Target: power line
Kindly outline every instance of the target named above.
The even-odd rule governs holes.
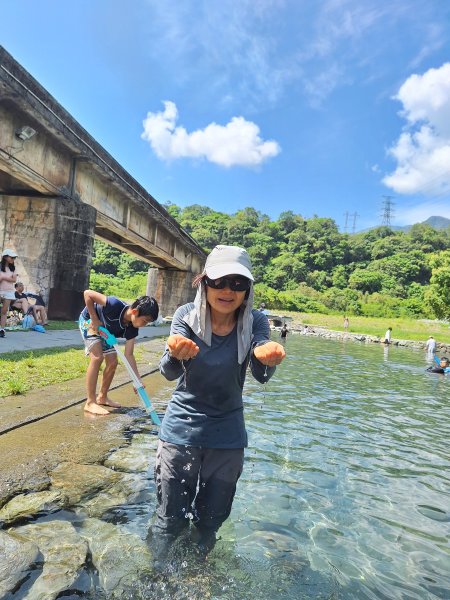
[[[347,210],[344,214],[345,218],[344,233],[347,233],[348,227],[348,221],[349,213]]]
[[[383,200],[382,204],[383,206],[382,221],[381,226],[391,227],[391,219],[394,213],[393,207],[395,203],[393,201],[393,196],[383,196]]]
[[[344,214],[345,219],[344,232],[344,233],[348,233],[349,223],[349,219],[353,218],[352,229],[352,233],[355,233],[356,223],[356,218],[360,216],[356,211],[353,213],[349,213],[347,210]]]

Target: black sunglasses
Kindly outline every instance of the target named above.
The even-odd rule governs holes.
[[[251,286],[251,280],[247,278],[238,276],[234,277],[223,277],[216,279],[211,279],[205,275],[205,281],[207,286],[213,289],[223,289],[226,287],[233,291],[238,291],[240,292],[249,290]]]

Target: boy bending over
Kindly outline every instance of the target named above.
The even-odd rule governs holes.
[[[84,290],[85,307],[79,318],[80,331],[84,341],[86,355],[89,355],[90,360],[86,376],[87,398],[84,410],[97,415],[105,415],[109,414],[105,406],[116,408],[121,406],[107,397],[118,363],[117,353],[113,347],[107,345],[104,339],[99,335],[98,327],[103,326],[117,338],[126,338],[124,353],[135,373],[140,377],[134,355],[135,339],[138,335],[138,329],[157,319],[159,310],[157,302],[153,297],[141,296],[130,305],[113,296],[107,296],[92,290]],[[96,393],[99,370],[104,359],[105,365],[99,394]]]

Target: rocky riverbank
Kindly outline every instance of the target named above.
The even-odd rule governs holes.
[[[307,326],[299,324],[292,324],[288,329],[292,333],[310,336],[316,336],[329,339],[334,339],[342,341],[352,341],[362,343],[374,343],[378,344],[383,343],[383,338],[376,336],[366,334],[346,332],[330,330],[328,328],[317,326]],[[426,342],[409,340],[402,340],[393,338],[390,345],[425,351],[426,347]],[[440,354],[450,354],[450,344],[436,343],[436,351]],[[279,331],[281,328],[275,328]]]
[[[31,599],[52,600],[70,590],[82,595],[91,591],[93,579],[98,598],[123,597],[139,577],[151,574],[151,553],[145,541],[118,522],[107,522],[106,512],[116,521],[124,508],[145,497],[149,521],[155,507],[155,496],[152,473],[157,439],[156,430],[143,410],[130,384],[122,385],[130,379],[124,369],[120,369],[115,378],[116,386],[110,396],[123,406],[108,417],[97,417],[83,413],[84,378],[47,387],[25,395],[4,398],[0,404],[0,452],[2,456],[2,468],[0,472],[0,599],[12,597],[12,593]],[[164,347],[164,338],[157,338],[142,344],[139,353],[141,373],[151,373],[144,379],[157,411],[163,411],[170,394],[170,386],[154,368]]]

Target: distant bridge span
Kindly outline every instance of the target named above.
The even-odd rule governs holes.
[[[191,282],[193,274],[201,271],[206,257],[203,251],[158,202],[125,171],[33,77],[0,45],[0,244],[18,252],[18,273],[27,287],[40,289],[48,300],[51,318],[74,318],[82,303],[82,291],[87,287],[92,263],[93,240],[96,236],[150,264],[147,292],[155,295],[162,306],[163,315],[172,313],[176,306],[192,298]]]

